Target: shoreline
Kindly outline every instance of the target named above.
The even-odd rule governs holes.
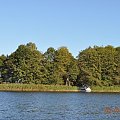
[[[76,86],[72,86],[58,85],[50,85],[34,84],[19,84],[13,83],[11,84],[0,84],[0,92],[59,92],[70,93],[70,92],[78,93],[80,92],[81,94],[80,89],[80,88]],[[113,86],[107,87],[103,86],[101,87],[97,86],[93,86],[92,88],[91,86],[91,91],[92,89],[91,93],[120,93],[120,86]]]
[[[71,92],[76,93],[80,92],[80,90],[19,90],[15,89],[17,90],[13,89],[15,90],[0,90],[0,92],[49,92],[53,93],[51,92],[55,93],[59,92],[57,93],[63,93],[61,92],[66,93],[73,93]]]
[[[57,93],[89,93],[87,92],[82,92],[79,90],[19,90],[15,89],[17,90],[0,90],[0,92],[44,92]],[[96,91],[92,90],[94,91],[88,92],[91,93],[120,93],[120,91]]]
[[[39,90],[0,90],[0,92],[44,92],[57,93],[120,93],[120,91],[96,91],[86,92],[82,92],[79,90],[44,90],[46,91],[42,90],[41,91]]]
[[[0,92],[45,92],[58,93],[120,93],[120,91],[94,91],[94,90],[90,92],[82,92],[79,90],[19,90],[15,89],[13,90],[0,90]]]
[[[6,92],[4,91],[9,92],[80,92],[80,91],[77,86],[72,86],[58,85],[50,85],[36,84],[19,84],[13,83],[15,84],[11,83],[13,84],[0,84],[0,89],[1,93],[2,91]]]

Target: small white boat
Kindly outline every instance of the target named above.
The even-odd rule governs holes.
[[[81,92],[91,92],[91,91],[90,87],[85,86],[81,88],[80,91]]]

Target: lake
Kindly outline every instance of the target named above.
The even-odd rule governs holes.
[[[118,93],[64,93],[36,92],[0,92],[0,120],[119,120],[120,118],[120,94]]]

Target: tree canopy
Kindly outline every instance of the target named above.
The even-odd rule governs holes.
[[[52,47],[48,48],[45,53],[41,53],[41,52],[37,50],[36,44],[31,42],[24,45],[22,45],[18,46],[17,50],[14,52],[7,56],[3,55],[0,56],[0,82],[9,83],[25,83],[46,84],[53,84],[66,85],[70,86],[71,85],[79,85],[79,86],[84,84],[93,85],[97,85],[101,86],[102,85],[106,86],[115,85],[120,85],[120,47],[113,48],[115,47],[109,45],[104,47],[102,47],[96,46],[87,48],[79,53],[77,57],[75,59],[69,51],[67,47],[61,47],[57,49],[57,50]]]

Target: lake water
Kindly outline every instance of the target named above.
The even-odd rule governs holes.
[[[59,93],[39,92],[0,92],[0,120],[120,120],[120,94],[114,93]]]

